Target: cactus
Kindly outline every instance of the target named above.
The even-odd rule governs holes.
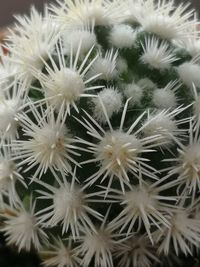
[[[200,209],[199,202],[200,180],[200,46],[197,15],[188,5],[182,4],[176,7],[173,1],[135,0],[67,0],[63,1],[59,0],[56,5],[46,6],[43,16],[32,8],[29,16],[16,16],[16,25],[9,31],[4,47],[9,52],[5,55],[1,50],[0,133],[0,207],[1,231],[4,235],[7,243],[19,251],[35,251],[41,258],[44,266],[67,267],[114,267],[182,266],[182,261],[191,256],[197,257],[200,245]]]

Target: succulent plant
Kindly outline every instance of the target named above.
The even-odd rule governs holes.
[[[113,267],[182,266],[182,259],[190,256],[197,257],[200,246],[200,207],[199,203],[200,177],[200,43],[197,14],[186,4],[175,6],[174,1],[134,0],[68,0],[60,1],[55,4],[46,7],[43,15],[32,8],[29,16],[16,16],[16,24],[10,31],[5,42],[6,54],[1,49],[0,82],[0,207],[1,229],[8,245],[14,246],[18,251],[36,251],[43,261],[44,266],[67,267]]]

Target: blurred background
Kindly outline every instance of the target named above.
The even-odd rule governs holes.
[[[4,0],[6,1],[0,0],[1,3],[0,8],[0,27],[2,27],[10,24],[14,21],[13,14],[24,14],[29,12],[30,8],[31,4],[32,5],[36,6],[38,10],[42,10],[43,5],[46,3],[52,3],[50,2],[56,3],[56,0],[13,0]]]
[[[0,27],[6,26],[7,25],[13,22],[13,14],[21,14],[29,12],[30,6],[34,4],[38,9],[42,10],[42,5],[43,7],[44,3],[56,3],[56,0],[7,0],[5,1],[1,0],[0,17]],[[175,0],[175,2],[180,3],[182,2],[187,3],[191,3],[191,6],[197,8],[200,12],[200,0]]]

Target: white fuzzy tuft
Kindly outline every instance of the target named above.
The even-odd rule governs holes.
[[[172,176],[176,175],[176,181],[179,186],[178,189],[179,187],[178,193],[184,197],[189,195],[193,198],[191,198],[192,203],[195,199],[196,192],[197,193],[200,189],[200,175],[199,177],[200,169],[200,145],[198,135],[198,129],[196,132],[193,128],[193,125],[191,124],[189,132],[189,135],[190,141],[188,145],[179,144],[180,148],[176,149],[178,150],[178,154],[174,165],[172,166],[171,167],[169,171],[168,176]],[[167,161],[174,161],[174,159],[167,159]]]
[[[121,73],[127,72],[128,68],[128,63],[127,65],[126,59],[125,61],[122,57],[118,57],[117,60],[116,67],[118,75],[119,74],[123,74]]]
[[[122,99],[122,94],[117,90],[113,88],[105,88],[97,95],[99,96],[98,98],[94,98],[93,97],[92,102],[94,106],[93,114],[95,119],[99,122],[105,124],[106,122],[106,118],[103,111],[102,106],[102,105],[99,100],[100,97],[101,99],[101,100],[107,111],[107,114],[110,119],[114,114],[120,113],[118,112],[121,110],[123,102]]]
[[[143,1],[138,0],[134,1],[130,0],[125,0],[122,2],[123,1],[119,1],[124,4],[123,5],[121,9],[121,12],[124,11],[123,13],[123,20],[125,23],[127,22],[132,24],[137,23],[139,23],[138,18],[142,15],[143,11]],[[123,9],[124,7],[124,10]]]
[[[179,48],[184,49],[194,58],[198,57],[200,53],[200,41],[198,27],[195,23],[194,25],[190,25],[192,26],[188,29],[189,38],[185,38],[182,40],[174,40],[173,43],[174,44]]]
[[[146,175],[154,179],[155,179],[155,175],[150,172],[151,167],[144,163],[144,162],[149,160],[140,156],[144,152],[152,152],[152,150],[148,149],[149,145],[152,149],[154,141],[158,139],[158,136],[152,136],[139,139],[134,133],[134,130],[144,116],[145,112],[139,116],[137,120],[133,122],[133,123],[126,132],[123,131],[123,127],[126,115],[129,100],[127,100],[121,117],[120,128],[113,130],[106,110],[101,100],[102,107],[109,127],[109,131],[105,131],[86,111],[87,118],[83,117],[84,122],[78,119],[76,120],[87,129],[87,134],[98,139],[97,143],[88,142],[80,138],[80,143],[86,144],[88,147],[87,151],[93,154],[94,158],[82,162],[82,164],[93,163],[99,163],[100,168],[86,180],[88,186],[90,186],[100,178],[102,183],[106,178],[108,181],[107,189],[104,195],[108,194],[113,182],[113,180],[117,178],[123,192],[125,193],[125,189],[124,185],[129,185],[130,182],[128,174],[129,172],[139,179],[140,179],[139,170]],[[91,124],[91,122],[97,126],[99,133]],[[141,129],[137,129],[137,133],[141,131]]]
[[[158,135],[161,137],[156,141],[158,145],[159,146],[163,147],[172,145],[175,142],[179,143],[178,139],[176,138],[181,135],[181,131],[182,130],[178,129],[178,125],[182,125],[181,124],[186,122],[186,119],[176,121],[175,116],[179,114],[184,111],[185,108],[181,108],[179,107],[171,111],[169,110],[164,110],[160,111],[153,115],[149,115],[147,119],[144,123],[143,130],[142,128],[143,133],[145,136]]]
[[[146,38],[144,44],[142,44],[143,50],[143,54],[140,58],[141,61],[145,64],[149,64],[150,67],[157,69],[166,69],[170,67],[173,62],[177,60],[173,53],[169,48],[168,44],[164,41],[163,40],[160,44],[160,41],[154,37],[152,38]]]
[[[10,89],[16,82],[16,78],[19,72],[20,72],[20,68],[18,64],[17,63],[12,61],[12,56],[10,55],[5,55],[3,51],[0,46],[0,55],[1,59],[0,66],[0,86],[3,90]]]
[[[156,107],[160,109],[166,109],[175,107],[177,103],[176,102],[176,98],[174,93],[173,92],[173,91],[162,89],[158,89],[153,92],[153,102]]]
[[[98,145],[98,149],[96,153],[96,157],[101,161],[102,167],[103,170],[106,166],[109,166],[110,172],[118,177],[123,176],[123,173],[127,173],[129,169],[131,164],[135,165],[137,158],[141,152],[143,148],[141,142],[133,135],[129,135],[120,131],[115,131],[111,133],[106,133],[104,137]]]
[[[56,188],[49,185],[38,180],[37,179],[37,183],[42,185],[46,190],[50,191],[50,193],[46,194],[46,191],[40,191],[41,195],[46,197],[48,199],[52,200],[53,203],[43,210],[40,211],[41,215],[40,220],[41,222],[45,222],[47,227],[57,226],[60,222],[62,225],[62,232],[63,234],[70,229],[73,239],[75,239],[80,236],[80,230],[84,229],[87,231],[91,231],[94,227],[89,215],[101,219],[101,215],[99,213],[88,206],[87,196],[79,186],[75,184],[76,177],[74,172],[72,179],[71,184],[66,181],[62,182],[55,173],[55,177],[59,184],[59,188]]]
[[[13,183],[15,183],[15,174],[14,176],[16,166],[15,166],[14,162],[7,160],[1,160],[0,163],[0,185],[1,191],[5,190],[7,191],[12,184]]]
[[[173,136],[174,131],[177,131],[176,122],[172,120],[162,112],[154,116],[150,116],[148,120],[147,119],[146,124],[143,130],[143,132],[145,136],[149,136],[157,134],[161,134],[165,136],[166,139],[167,134],[169,139],[171,135]]]
[[[148,78],[142,78],[144,79],[140,79],[137,83],[138,87],[139,85],[140,87],[148,90],[149,88],[149,90],[157,88],[156,84],[151,80]]]
[[[11,151],[10,147],[7,147],[5,143],[3,143],[0,155],[0,201],[2,201],[3,197],[3,195],[7,195],[10,205],[15,205],[18,198],[18,196],[15,187],[16,182],[18,181],[25,186],[24,179],[21,174],[20,174],[15,162],[12,159]]]
[[[199,144],[195,142],[196,143],[189,145],[187,148],[186,146],[183,153],[183,150],[180,154],[179,158],[180,164],[180,168],[182,167],[182,170],[180,169],[180,175],[183,176],[181,175],[187,176],[188,179],[195,179],[193,180],[199,179],[200,163],[200,146]]]
[[[119,244],[117,249],[115,252],[114,256],[119,260],[117,266],[118,267],[127,267],[131,266],[144,267],[151,267],[153,262],[159,262],[159,260],[156,254],[156,250],[154,246],[151,243],[147,235],[132,234],[130,237]]]
[[[122,25],[117,25],[113,26],[113,27],[110,34],[109,39],[110,43],[115,47],[120,49],[125,48],[130,48],[134,45],[136,38],[136,31],[135,33],[131,26],[124,24],[120,24]]]
[[[71,153],[78,156],[79,154],[74,151],[75,146],[72,146],[72,142],[71,137],[65,124],[66,112],[63,116],[63,108],[62,106],[56,118],[54,112],[50,107],[47,106],[48,112],[45,116],[43,109],[41,116],[38,112],[35,106],[30,102],[28,107],[30,108],[31,112],[35,119],[36,123],[30,120],[28,114],[21,114],[19,119],[23,127],[24,136],[29,137],[24,140],[17,140],[13,142],[12,146],[17,156],[13,158],[19,160],[17,166],[23,166],[25,172],[37,166],[32,178],[33,179],[39,175],[40,178],[49,168],[54,174],[54,169],[59,169],[62,173],[66,173],[71,170],[71,166],[70,162],[77,164],[75,160],[70,156]]]
[[[130,102],[130,106],[132,107],[136,105],[140,105],[140,102],[143,96],[144,91],[142,87],[137,84],[133,82],[134,83],[128,84],[126,85],[124,89],[124,93],[127,99],[130,98],[131,98],[129,102]]]
[[[23,105],[26,100],[26,87],[25,82],[19,85],[16,79],[16,77],[10,85],[9,83],[9,87],[12,86],[12,90],[6,89],[8,90],[4,90],[0,88],[0,136],[2,140],[10,140],[14,139],[19,136],[18,135],[18,129],[20,125],[20,122],[19,122],[17,117],[23,109]]]
[[[39,70],[41,70],[44,65],[43,59],[47,59],[48,53],[52,53],[54,46],[58,38],[60,31],[54,21],[50,17],[50,15],[46,10],[44,18],[41,14],[37,12],[35,8],[32,8],[31,10],[30,19],[26,16],[17,18],[19,24],[17,29],[11,30],[11,35],[8,36],[9,43],[7,43],[8,51],[11,52],[11,56],[10,60],[12,60],[18,64],[18,72],[25,82],[29,85],[33,79],[32,69],[33,67]]]
[[[173,212],[169,219],[171,226],[167,228],[163,226],[158,234],[157,241],[160,241],[159,250],[160,253],[164,252],[165,255],[168,255],[172,245],[174,249],[177,256],[178,255],[182,252],[186,255],[190,254],[191,256],[193,247],[199,247],[200,237],[200,229],[199,220],[192,218],[192,217],[189,211],[191,211],[185,208],[181,207],[177,207],[176,212]]]
[[[193,113],[195,117],[195,118],[199,123],[200,121],[200,95],[197,95],[196,93],[195,99],[193,105]]]
[[[70,55],[71,52],[75,55],[79,48],[79,45],[81,41],[80,55],[83,55],[87,53],[96,43],[96,36],[94,33],[93,28],[92,30],[85,28],[81,27],[83,28],[80,28],[72,30],[66,30],[63,34],[63,49],[65,54]]]
[[[77,71],[73,70],[69,68],[64,68],[62,69],[51,73],[51,76],[48,76],[43,83],[44,84],[45,96],[48,100],[50,104],[58,110],[59,110],[63,102],[64,102],[68,110],[68,112],[70,112],[69,107],[74,102],[79,100],[85,89],[85,85],[83,80],[82,78]]]
[[[91,71],[89,71],[89,77],[94,76],[98,74],[101,74],[99,78],[105,80],[113,80],[116,74],[116,64],[118,55],[118,51],[114,52],[114,50],[112,49],[108,51],[107,51],[104,57],[103,58],[100,54],[99,56],[92,66],[91,69]]]
[[[166,215],[170,210],[162,200],[162,196],[161,196],[158,188],[155,188],[153,184],[152,185],[145,183],[145,185],[141,184],[138,186],[130,187],[131,190],[126,191],[124,195],[121,195],[121,205],[124,207],[121,213],[115,217],[113,221],[111,221],[110,225],[112,230],[120,229],[120,233],[125,230],[127,236],[134,231],[134,227],[138,222],[138,231],[144,225],[149,238],[153,244],[154,243],[151,231],[153,230],[151,226],[153,225],[159,229],[160,225],[164,225],[169,228],[169,223],[166,218]],[[167,197],[169,201],[174,199],[171,197]]]
[[[62,223],[63,227],[63,233],[68,231],[68,229],[71,229],[72,234],[74,238],[79,236],[79,231],[81,227],[81,221],[83,220],[87,224],[89,224],[88,228],[93,228],[93,224],[92,223],[87,215],[87,208],[85,205],[85,198],[83,193],[77,188],[70,188],[70,185],[65,185],[57,190],[53,196],[53,211],[52,216],[47,224],[47,225],[51,226],[56,225],[60,222]]]
[[[14,210],[13,209],[9,210],[9,209],[5,212],[3,216],[5,217],[5,225],[2,229],[2,230],[5,234],[6,238],[6,242],[10,245],[16,245],[18,248],[19,253],[22,249],[25,249],[26,251],[30,251],[33,246],[37,251],[41,248],[41,244],[42,240],[43,242],[47,240],[47,236],[38,223],[37,218],[34,213],[35,207],[35,203],[30,207],[30,211],[26,211],[22,205],[21,203],[20,206]]]
[[[192,38],[192,37],[188,39],[185,39],[183,45],[183,46],[194,59],[195,57],[199,56],[200,52],[200,40],[198,36],[196,38]]]
[[[154,90],[153,95],[153,102],[156,107],[160,109],[166,109],[175,108],[177,104],[177,101],[175,93],[176,91],[180,86],[181,85],[176,82],[176,81],[174,82],[169,82],[164,88],[160,89],[158,89]]]
[[[177,69],[179,76],[183,83],[187,85],[188,87],[193,88],[193,84],[194,85],[199,88],[200,88],[200,65],[196,64],[198,63],[188,62],[184,62],[186,63],[181,64]]]
[[[84,267],[88,267],[93,258],[94,258],[94,267],[114,267],[112,257],[112,251],[114,247],[114,240],[112,239],[112,235],[110,231],[103,227],[98,228],[100,229],[95,229],[95,233],[94,231],[90,232],[86,232],[84,236],[82,237],[81,238],[81,244],[79,247],[79,253],[83,256],[82,265]]]
[[[1,138],[6,139],[12,139],[16,137],[17,133],[17,129],[19,124],[17,119],[16,116],[18,112],[20,106],[20,102],[18,100],[12,99],[8,100],[4,99],[6,100],[0,100],[0,122],[1,120],[0,127],[0,132]]]
[[[73,246],[70,241],[67,243],[70,243],[66,245],[60,240],[62,239],[55,240],[54,245],[50,244],[48,249],[47,251],[45,250],[40,251],[40,254],[43,259],[44,257],[43,264],[46,267],[52,267],[56,266],[63,267],[79,267],[80,265],[81,259],[78,257],[76,248],[71,247]]]
[[[51,11],[55,14],[55,18],[59,23],[62,27],[66,28],[70,27],[86,25],[89,23],[95,23],[95,25],[101,25],[106,26],[112,24],[119,23],[123,17],[122,9],[123,5],[120,1],[90,0],[92,1],[85,0],[81,1],[79,0],[74,2],[73,0],[69,0],[64,2],[59,0],[59,5],[52,6]]]
[[[154,1],[150,0],[148,1],[143,1],[143,9],[141,14],[139,14],[138,19],[142,26],[145,31],[154,33],[164,39],[170,40],[175,39],[183,39],[188,36],[188,30],[191,26],[194,27],[197,25],[197,20],[194,16],[193,10],[188,10],[188,4],[181,4],[176,8],[173,1]]]
[[[42,85],[44,90],[45,95],[45,100],[55,109],[58,111],[63,104],[66,110],[68,114],[70,114],[72,106],[78,113],[79,111],[77,104],[78,100],[82,97],[94,97],[90,93],[91,90],[102,88],[103,86],[98,85],[90,86],[90,83],[101,75],[98,71],[87,79],[86,76],[88,71],[92,71],[92,67],[98,56],[95,57],[89,62],[88,58],[90,57],[93,50],[93,47],[82,57],[80,66],[79,64],[82,42],[80,42],[74,59],[73,50],[70,51],[70,59],[68,63],[64,59],[64,53],[63,48],[61,42],[59,48],[57,45],[56,50],[57,54],[60,54],[58,61],[59,67],[55,64],[57,64],[50,54],[48,55],[50,63],[46,63],[46,68],[47,74],[43,74],[36,69],[34,69],[34,74],[38,79]],[[43,98],[40,103],[44,103],[44,99]]]

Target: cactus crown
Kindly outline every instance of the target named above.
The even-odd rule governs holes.
[[[5,56],[1,50],[0,125],[0,192],[1,228],[8,244],[16,246],[18,250],[34,250],[39,252],[45,266],[68,267],[88,266],[95,267],[141,267],[178,265],[183,255],[196,255],[199,249],[200,237],[199,193],[200,187],[200,63],[199,59],[200,47],[198,23],[195,12],[186,5],[175,6],[173,1],[135,0],[73,0],[65,0],[51,6],[47,6],[43,16],[32,7],[30,17],[17,16],[15,26],[10,32],[5,43],[8,52]]]

